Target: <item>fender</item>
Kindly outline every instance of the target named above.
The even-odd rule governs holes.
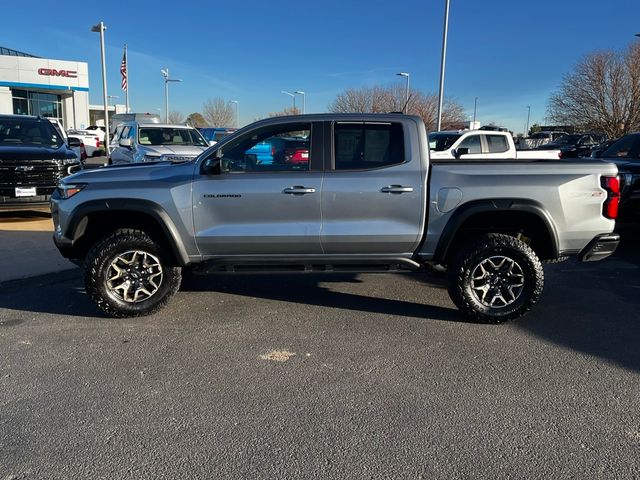
[[[190,263],[189,258],[177,229],[174,224],[169,215],[161,206],[151,201],[142,199],[129,199],[125,198],[121,199],[115,199],[92,200],[79,205],[71,212],[68,223],[67,231],[63,234],[73,242],[83,234],[88,222],[82,220],[92,213],[122,211],[137,212],[149,215],[156,221],[161,228],[178,262],[179,266],[184,266]]]
[[[494,199],[486,199],[471,201],[462,205],[456,209],[447,223],[441,235],[434,254],[434,260],[437,262],[442,262],[446,259],[452,242],[456,234],[465,221],[477,214],[485,213],[508,212],[516,212],[531,213],[537,216],[544,224],[550,237],[552,246],[552,253],[555,259],[559,256],[559,240],[557,230],[551,216],[544,206],[540,203],[531,199],[511,198],[498,198]]]

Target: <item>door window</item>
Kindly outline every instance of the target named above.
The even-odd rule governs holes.
[[[402,125],[394,123],[384,124],[337,123],[334,129],[334,138],[335,170],[352,170],[377,168],[400,164],[405,161],[404,140]]]
[[[461,142],[458,148],[467,148],[469,154],[482,154],[482,149],[481,144],[480,135],[470,135]]]
[[[507,152],[508,148],[507,142],[505,136],[499,135],[486,135],[487,144],[488,152],[486,153],[502,153]]]
[[[222,172],[257,172],[280,171],[306,171],[310,170],[311,126],[308,122],[299,124],[289,124],[273,126],[251,132],[227,144],[222,148],[221,155],[222,160],[221,165]]]

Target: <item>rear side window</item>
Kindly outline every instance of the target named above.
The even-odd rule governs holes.
[[[502,153],[507,151],[508,147],[507,142],[505,137],[500,135],[486,135],[487,144],[488,152],[486,153]]]
[[[405,159],[403,130],[401,124],[391,123],[387,124],[349,123],[337,123],[334,127],[334,144],[335,170],[351,170],[379,168],[403,163]]]

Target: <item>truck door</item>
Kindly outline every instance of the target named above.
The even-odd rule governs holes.
[[[424,188],[426,164],[422,166],[418,131],[412,121],[396,122],[333,122],[330,127],[332,142],[327,142],[327,163],[322,195],[322,227],[320,236],[323,252],[327,254],[410,254],[417,248],[423,231],[426,205]]]
[[[236,255],[296,255],[321,253],[319,236],[321,220],[320,203],[323,174],[322,123],[288,122],[255,129],[237,138],[222,144],[217,154],[213,153],[198,164],[193,185],[193,215],[196,240],[201,253],[206,256]],[[252,153],[264,148],[268,145],[269,161],[265,156]],[[221,158],[219,171],[211,172],[209,166],[216,163],[217,157]]]

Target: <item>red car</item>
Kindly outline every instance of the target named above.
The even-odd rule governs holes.
[[[284,162],[290,164],[307,164],[309,161],[309,150],[306,148],[290,148],[285,150]]]

